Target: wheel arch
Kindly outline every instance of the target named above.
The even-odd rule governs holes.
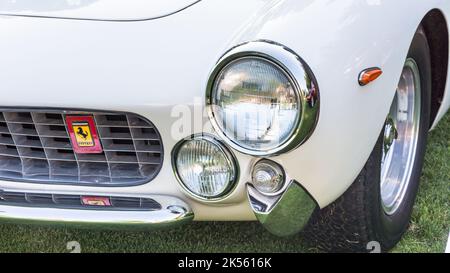
[[[434,125],[439,111],[441,107],[446,90],[448,69],[449,51],[449,35],[446,18],[440,9],[433,9],[426,14],[421,23],[425,31],[430,49],[432,79],[431,102],[430,127]]]

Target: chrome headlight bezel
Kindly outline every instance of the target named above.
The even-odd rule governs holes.
[[[230,196],[234,191],[238,183],[240,174],[240,170],[239,166],[238,161],[235,156],[229,148],[223,143],[214,136],[210,134],[203,133],[201,134],[195,134],[185,138],[179,141],[173,148],[171,154],[171,162],[173,171],[178,182],[182,189],[191,197],[197,200],[204,202],[210,202],[212,203],[223,200]],[[223,190],[221,194],[214,196],[208,197],[199,195],[191,190],[187,186],[179,174],[176,161],[178,153],[183,144],[187,142],[193,140],[204,140],[209,142],[214,145],[224,154],[228,164],[232,166],[234,170],[234,175],[232,180],[230,180],[229,185]]]
[[[309,66],[296,54],[291,50],[281,45],[268,41],[255,41],[242,44],[233,48],[220,58],[210,74],[206,89],[206,108],[211,123],[216,132],[229,146],[242,153],[257,156],[267,156],[278,155],[289,151],[303,144],[309,137],[312,133],[318,121],[320,104],[318,84]],[[258,150],[245,148],[238,144],[221,129],[214,115],[213,106],[214,105],[213,96],[216,81],[223,70],[230,64],[240,59],[248,58],[261,59],[272,64],[283,72],[287,78],[291,81],[300,100],[300,114],[293,127],[289,137],[275,148]]]

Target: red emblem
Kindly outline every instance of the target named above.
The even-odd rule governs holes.
[[[108,197],[94,196],[82,196],[81,199],[83,205],[92,206],[111,206],[111,203],[109,198]]]
[[[74,151],[79,154],[96,153],[102,153],[102,148],[98,134],[96,128],[93,116],[66,116],[66,122]]]

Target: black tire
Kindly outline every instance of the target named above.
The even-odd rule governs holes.
[[[400,206],[393,215],[388,215],[384,212],[380,195],[380,178],[383,134],[381,134],[366,164],[350,188],[336,201],[322,210],[315,211],[304,232],[305,239],[314,246],[326,251],[337,252],[369,252],[368,242],[375,241],[379,243],[382,251],[388,251],[396,245],[408,227],[419,184],[424,159],[430,116],[431,72],[430,52],[426,36],[420,26],[414,37],[407,58],[413,58],[418,65],[421,79],[421,117],[419,125],[419,134],[416,155],[410,180],[406,194]]]

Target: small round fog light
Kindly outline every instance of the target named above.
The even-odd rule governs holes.
[[[178,178],[185,189],[196,197],[203,200],[214,200],[226,196],[233,188],[237,179],[237,168],[235,159],[229,150],[218,141],[211,136],[205,135],[196,135],[191,139],[182,141],[174,148],[172,162]]]
[[[255,164],[252,173],[252,182],[256,189],[263,193],[270,194],[278,192],[282,188],[284,184],[285,179],[285,175],[283,170],[281,166],[276,163],[272,161],[263,159]]]

